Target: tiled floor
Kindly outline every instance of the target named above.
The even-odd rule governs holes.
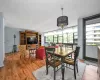
[[[97,74],[97,67],[92,65],[87,65],[84,73],[83,78],[82,80],[99,80]]]
[[[89,61],[85,60],[84,62],[88,65],[98,66],[98,62],[94,61]]]

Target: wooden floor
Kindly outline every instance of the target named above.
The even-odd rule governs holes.
[[[43,60],[41,60],[37,59],[32,62],[30,60],[26,60],[22,61],[20,60],[19,55],[17,52],[16,54],[14,54],[6,55],[4,63],[4,67],[0,68],[0,80],[36,80],[34,76],[33,77],[32,72],[36,70],[45,65],[45,61]],[[97,67],[90,65],[88,67],[87,65],[84,73],[83,78],[82,80],[98,80],[97,77]],[[84,61],[79,60],[82,62]]]
[[[21,61],[19,57],[19,56],[18,52],[17,54],[8,55],[5,57],[4,66],[5,67],[0,68],[0,80],[36,80],[34,76],[33,77],[32,72],[45,65],[45,61],[43,60],[38,60],[40,59],[35,60],[32,62],[29,60],[25,60]]]

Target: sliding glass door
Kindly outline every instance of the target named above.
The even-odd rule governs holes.
[[[85,35],[83,39],[85,40],[83,44],[83,46],[84,50],[83,48],[84,52],[83,55],[84,59],[88,60],[97,61],[98,55],[97,57],[98,51],[98,49],[100,45],[100,15],[96,16],[98,15],[95,15],[90,17],[84,18],[84,22],[83,20],[84,24],[84,27],[83,25],[84,29],[85,30],[83,30]]]

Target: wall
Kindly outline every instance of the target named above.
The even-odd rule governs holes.
[[[4,21],[3,14],[4,13],[0,12],[0,67],[4,66],[3,65],[3,63],[5,55],[3,54],[5,54],[4,45]]]
[[[83,20],[84,19],[80,18],[78,20],[78,46],[80,46],[80,50],[79,57],[81,59],[83,59]]]
[[[15,34],[16,35],[15,44],[18,45],[20,44],[20,40],[19,36],[20,38],[19,31],[23,31],[25,29],[13,28],[9,27],[5,27],[5,53],[13,52],[12,51],[14,43],[14,40],[13,35]],[[18,51],[18,48],[17,49]]]
[[[41,45],[44,46],[44,33],[42,33],[41,36]]]

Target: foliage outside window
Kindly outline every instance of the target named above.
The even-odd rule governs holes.
[[[68,43],[73,43],[73,33],[68,33]]]
[[[54,43],[57,43],[57,36],[54,36]]]
[[[63,43],[68,43],[68,34],[67,33],[63,35]]]
[[[46,36],[46,42],[53,42],[53,35],[48,35],[50,36]]]
[[[62,43],[62,36],[58,36],[58,43]]]
[[[77,38],[78,38],[77,35],[77,26],[73,27],[71,27],[67,29],[64,29],[63,34],[63,38],[62,35],[62,31],[60,30],[51,32],[47,32],[45,36],[46,37],[45,42],[51,42],[58,43],[62,43],[62,37],[63,39],[63,43],[73,43],[73,36],[77,37],[75,39],[76,41],[75,41],[77,44]],[[75,35],[72,34],[75,33]]]

